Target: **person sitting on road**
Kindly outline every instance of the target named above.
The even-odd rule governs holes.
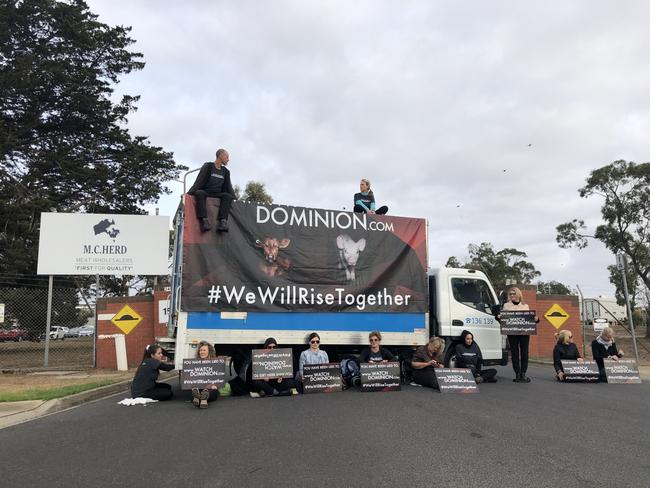
[[[431,337],[427,345],[421,346],[415,352],[410,363],[414,382],[422,386],[438,389],[439,388],[434,369],[444,367],[441,355],[444,348],[444,340],[438,337]]]
[[[228,227],[227,223],[232,202],[235,198],[235,193],[231,183],[230,171],[226,167],[229,162],[229,153],[224,149],[217,149],[214,162],[205,162],[201,168],[193,186],[189,189],[187,193],[194,196],[196,206],[195,210],[197,219],[200,224],[202,233],[208,231],[212,228],[207,217],[207,212],[206,201],[207,197],[219,197],[220,203],[217,218],[217,232],[228,232]]]
[[[353,205],[354,212],[361,213],[376,214],[381,215],[386,214],[388,210],[388,206],[383,206],[377,209],[375,207],[375,202],[374,195],[370,187],[370,182],[367,178],[360,181],[360,192],[354,195],[354,207]]]
[[[274,379],[253,380],[252,385],[252,390],[250,394],[253,397],[278,396],[286,396],[298,394],[297,385],[295,381],[291,378],[272,378]],[[274,338],[270,337],[264,341],[263,349],[276,349],[278,346],[277,342]]]
[[[598,366],[599,370],[599,381],[603,382],[607,382],[604,364],[604,359],[618,360],[620,358],[624,355],[623,351],[617,348],[614,338],[614,332],[611,326],[605,326],[601,333],[592,343],[592,355]]]
[[[308,337],[309,349],[302,351],[299,360],[299,371],[297,375],[298,381],[302,381],[303,371],[304,365],[324,364],[329,363],[329,358],[327,353],[320,349],[320,337],[317,332],[312,332]]]
[[[461,334],[461,343],[455,346],[456,363],[456,367],[461,368],[466,368],[470,369],[477,383],[488,382],[496,382],[496,369],[482,369],[483,361],[482,353],[479,346],[473,339],[473,334],[467,330],[463,330]]]
[[[213,384],[203,389],[193,388],[192,391],[193,404],[200,408],[207,408],[209,402],[212,402],[218,399],[219,395],[218,387]],[[214,347],[208,341],[202,341],[198,343],[197,354],[197,359],[213,359],[217,357]]]
[[[553,362],[556,373],[556,379],[559,381],[565,381],[565,376],[561,361],[564,360],[577,360],[582,362],[583,360],[577,347],[573,341],[573,335],[571,331],[567,330],[563,330],[555,334],[555,337],[557,342],[553,350]]]
[[[359,357],[360,363],[379,362],[385,362],[394,361],[395,359],[394,355],[387,349],[381,346],[382,334],[378,331],[374,331],[369,334],[369,340],[370,346],[363,349]]]
[[[157,344],[150,344],[145,349],[143,359],[136,372],[131,387],[132,398],[149,398],[155,400],[163,401],[171,399],[173,396],[171,385],[157,382],[160,370],[166,371],[170,371],[174,369],[173,363],[163,362],[166,358],[163,350],[161,346]]]

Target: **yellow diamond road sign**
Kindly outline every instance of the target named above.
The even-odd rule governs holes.
[[[570,316],[561,306],[557,304],[553,304],[546,312],[544,316],[549,323],[558,329],[567,321]]]
[[[142,318],[138,313],[129,306],[125,305],[111,320],[111,322],[126,334],[128,334],[141,322]]]

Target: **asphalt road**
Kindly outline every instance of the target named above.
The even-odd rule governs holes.
[[[363,393],[356,391],[277,398],[223,398],[203,411],[180,399],[147,406],[122,407],[116,404],[122,397],[114,397],[0,431],[0,485],[4,487],[117,487],[130,486],[203,488],[240,486],[379,487],[625,487],[646,488],[650,486],[650,385],[560,384],[551,379],[551,367],[533,366],[529,372],[534,381],[529,384],[513,384],[510,368],[499,368],[499,383],[482,385],[479,395],[443,395],[430,389],[405,386],[401,392]]]

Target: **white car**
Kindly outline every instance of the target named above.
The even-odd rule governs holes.
[[[86,326],[82,326],[79,330],[79,337],[90,337],[94,336],[94,326],[90,325],[92,326],[84,325]]]
[[[69,328],[68,327],[56,326],[52,326],[50,329],[50,340],[55,340],[59,339],[63,340],[66,332],[68,332]]]

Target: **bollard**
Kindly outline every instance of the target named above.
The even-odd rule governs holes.
[[[126,350],[125,335],[123,334],[115,334],[114,338],[115,342],[117,369],[119,371],[128,371],[128,366]]]

